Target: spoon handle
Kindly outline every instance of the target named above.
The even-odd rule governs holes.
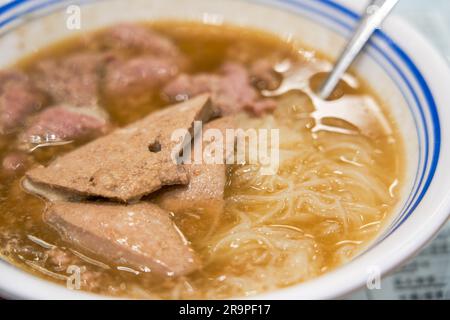
[[[320,97],[325,100],[329,97],[347,70],[368,41],[374,32],[391,12],[399,0],[372,0],[369,4],[364,13],[354,35],[341,55],[329,76],[320,89],[319,94]]]

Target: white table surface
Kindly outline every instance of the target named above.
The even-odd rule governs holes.
[[[450,299],[450,222],[435,240],[417,257],[394,274],[383,279],[380,290],[362,290],[350,296],[349,299]],[[401,0],[394,13],[400,15],[425,35],[434,44],[450,64],[450,0]]]
[[[395,13],[403,17],[407,20],[420,31],[425,34],[430,41],[444,54],[450,63],[450,0],[400,0],[399,6],[395,9]]]

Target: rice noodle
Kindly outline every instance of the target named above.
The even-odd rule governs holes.
[[[171,298],[220,298],[232,296],[245,296],[290,285],[315,277],[328,269],[330,264],[338,265],[352,258],[364,238],[378,231],[386,210],[395,200],[389,192],[389,181],[379,174],[377,158],[379,152],[369,140],[359,135],[333,134],[333,140],[326,134],[314,134],[301,122],[297,123],[286,117],[279,109],[275,114],[258,119],[244,117],[240,119],[245,129],[250,128],[261,129],[280,128],[280,168],[276,175],[267,176],[261,174],[261,167],[256,164],[246,164],[234,167],[230,175],[225,215],[233,224],[217,223],[202,241],[198,249],[207,257],[205,270],[209,275],[215,273],[210,270],[220,270],[215,278],[210,276],[206,286],[203,276],[178,283]],[[323,244],[334,240],[334,254],[326,256]],[[302,224],[314,232],[307,233],[301,228]],[[207,292],[199,293],[204,286],[210,288]]]

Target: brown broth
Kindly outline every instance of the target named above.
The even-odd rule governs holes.
[[[48,260],[46,243],[57,246],[69,256],[72,264],[85,267],[90,276],[82,284],[82,290],[114,296],[124,296],[136,298],[224,298],[232,296],[258,293],[244,290],[237,292],[224,287],[222,291],[215,289],[214,294],[208,294],[211,288],[221,286],[220,278],[224,276],[238,276],[253,271],[251,267],[219,260],[206,264],[203,269],[185,277],[176,279],[161,279],[149,274],[141,273],[137,275],[128,269],[119,270],[112,264],[98,256],[86,254],[90,258],[107,265],[108,270],[74,254],[70,245],[62,240],[58,234],[42,221],[42,214],[45,208],[45,201],[23,191],[20,185],[21,176],[8,176],[1,172],[0,197],[0,252],[3,258],[22,269],[41,277],[65,285],[68,274],[64,269]],[[168,21],[148,24],[153,28],[172,39],[192,62],[189,72],[214,72],[225,60],[234,59],[246,64],[259,58],[274,57],[307,63],[298,52],[299,44],[287,43],[273,35],[260,31],[229,26],[213,26],[194,23]],[[341,265],[343,261],[337,260],[335,254],[340,245],[347,242],[357,244],[347,258],[349,259],[368,244],[378,233],[391,212],[396,199],[388,205],[379,203],[381,215],[373,219],[364,218],[360,228],[374,226],[372,230],[362,233],[357,230],[343,234],[337,233],[330,236],[320,236],[318,226],[331,220],[311,214],[304,219],[283,221],[290,227],[301,229],[306,236],[315,239],[320,260],[320,269],[313,275],[317,276]],[[402,143],[395,125],[384,107],[384,112],[394,133],[389,137],[381,135],[375,139],[360,137],[380,152],[375,161],[378,167],[383,168],[382,179],[388,185],[396,180],[402,182],[402,169],[404,161],[402,153]],[[209,251],[205,244],[211,236],[211,226],[215,224],[215,218],[200,208],[198,212],[190,212],[173,218],[206,263]],[[157,92],[152,92],[146,101],[131,106],[101,97],[102,104],[108,112],[114,125],[122,126],[166,105]],[[83,36],[69,39],[40,51],[20,61],[16,66],[29,72],[37,61],[52,57],[59,57],[80,50],[102,50],[102,45]],[[55,157],[78,147],[81,143],[60,147],[52,147],[35,153],[31,156],[33,164],[47,164]],[[227,199],[237,194],[267,195],[267,191],[251,188],[244,190],[236,187],[233,179],[236,168],[229,168],[229,184],[226,191]],[[227,209],[214,230],[215,235],[238,224],[238,218],[233,212]],[[339,138],[340,134],[332,132],[320,132],[311,136],[311,144],[319,153],[324,142]],[[374,96],[367,85],[362,84],[356,89],[340,85],[341,94],[366,95]],[[7,143],[15,137],[0,137],[0,160],[14,146]],[[257,205],[247,204],[244,210],[257,212],[263,210]],[[287,282],[276,287],[281,287],[296,284]],[[194,285],[194,289],[190,292],[189,285]],[[310,132],[310,128],[305,127],[303,130]],[[45,244],[37,243],[40,238]]]

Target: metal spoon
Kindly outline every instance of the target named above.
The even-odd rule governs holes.
[[[347,70],[364,47],[375,31],[378,28],[391,12],[398,2],[400,0],[372,0],[367,7],[359,25],[357,28],[355,33],[338,60],[332,71],[320,89],[318,94],[322,99],[326,100],[332,93]]]

